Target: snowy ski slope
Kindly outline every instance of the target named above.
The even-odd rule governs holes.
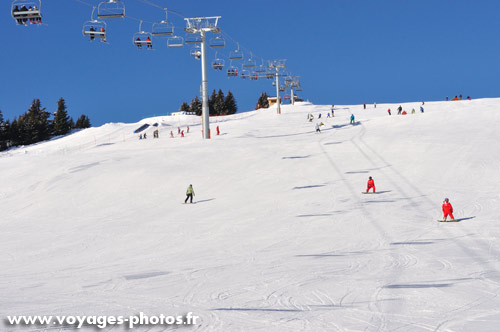
[[[132,315],[142,312],[149,315],[192,313],[201,317],[199,324],[180,330],[237,332],[342,331],[500,331],[500,193],[500,98],[466,101],[425,103],[425,113],[419,113],[420,102],[401,104],[406,111],[416,108],[416,114],[396,115],[398,105],[336,106],[335,118],[325,118],[330,107],[305,103],[284,106],[281,116],[272,108],[212,120],[212,137],[218,124],[222,134],[203,142],[198,118],[189,116],[149,118],[134,124],[112,123],[28,147],[20,147],[0,154],[0,299],[1,331],[63,331],[59,328],[7,326],[5,315]],[[438,223],[443,197],[449,197],[460,223]],[[145,123],[159,123],[160,139],[153,139],[154,126],[147,129],[148,140],[141,140],[132,132]],[[368,176],[373,176],[379,195],[362,195]],[[186,187],[193,183],[196,204],[183,204]],[[166,331],[165,326],[143,326],[133,331]],[[318,135],[313,128],[320,112],[324,126]],[[181,139],[176,130],[189,125],[191,132]],[[102,331],[123,331],[125,327],[111,326]],[[356,116],[357,125],[348,125],[351,112]],[[315,114],[315,122],[306,121],[307,113]],[[168,138],[172,129],[176,138]]]

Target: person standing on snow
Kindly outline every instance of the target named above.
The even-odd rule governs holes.
[[[451,220],[454,220],[453,212],[453,208],[448,198],[445,198],[443,203],[442,206],[442,210],[444,215],[444,219],[446,222],[448,215],[451,217]]]
[[[400,115],[402,111],[402,108],[401,104],[398,108],[398,115]]]
[[[350,124],[355,124],[355,118],[354,114],[351,114],[350,120]]]
[[[368,193],[371,188],[373,188],[373,193],[375,193],[375,186],[374,181],[370,175],[368,182],[367,183],[367,188],[366,192]]]
[[[185,200],[185,203],[187,203],[188,199],[190,199],[190,203],[192,203],[193,197],[195,194],[191,183],[187,189],[186,194],[187,196]]]
[[[421,113],[424,113],[424,109],[421,105],[420,109]]]
[[[391,115],[391,111],[389,107],[388,112],[388,114]]]
[[[320,127],[320,126],[317,122],[315,126],[316,132],[316,133],[319,132],[321,132]]]

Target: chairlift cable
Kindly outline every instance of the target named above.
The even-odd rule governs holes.
[[[81,0],[74,0],[90,7],[94,7],[95,6],[91,4]]]

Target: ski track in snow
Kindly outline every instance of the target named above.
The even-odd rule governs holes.
[[[0,208],[9,218],[2,218],[0,290],[0,311],[9,314],[123,315],[136,314],[181,314],[190,311],[201,317],[200,323],[187,329],[197,331],[492,331],[500,325],[500,254],[498,216],[500,169],[499,150],[493,142],[500,140],[496,129],[500,120],[494,111],[500,104],[498,98],[467,102],[428,102],[424,114],[388,117],[385,109],[399,106],[378,104],[378,108],[364,110],[358,105],[337,108],[334,118],[321,118],[326,127],[317,135],[305,114],[326,113],[330,107],[305,104],[284,107],[281,116],[269,109],[216,119],[224,135],[205,142],[199,139],[199,119],[195,117],[145,119],[137,124],[108,124],[49,141],[0,153],[1,181]],[[437,223],[443,196],[449,196],[455,208],[455,217],[466,218],[458,223]],[[145,123],[159,123],[160,139],[139,141],[131,132]],[[188,183],[194,183],[197,205],[179,204]],[[379,195],[362,195],[368,175],[374,177]],[[168,139],[169,131],[189,125],[192,131],[183,138]],[[66,331],[66,328],[36,328],[2,327],[7,331]],[[178,328],[143,326],[134,331],[170,331]],[[351,112],[356,115],[357,125],[347,125]],[[123,327],[109,326],[102,331],[124,331]],[[144,130],[151,137],[156,126]],[[404,108],[418,107],[411,102]]]

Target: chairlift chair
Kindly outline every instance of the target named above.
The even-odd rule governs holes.
[[[196,34],[188,34],[185,39],[185,43],[188,44],[200,44],[202,42],[201,37],[200,35]]]
[[[202,59],[201,58],[201,46],[197,44],[192,47],[189,54],[198,60]]]
[[[16,21],[18,25],[23,25],[27,26],[28,23],[35,24],[41,24],[41,0],[14,0],[12,3],[11,12],[12,16]]]
[[[106,42],[107,24],[103,21],[97,20],[93,18],[96,7],[94,7],[92,12],[91,19],[90,21],[85,22],[83,26],[82,33],[84,37],[88,37],[92,42],[97,36],[99,38],[101,42]]]
[[[253,55],[252,53],[249,59],[244,60],[243,65],[244,68],[252,68],[256,67],[256,63],[254,59],[253,60]]]
[[[92,42],[96,37],[99,38],[101,42],[106,42],[106,34],[107,32],[106,23],[102,21],[96,20],[92,20],[87,22],[83,25],[83,29],[82,33],[84,37],[88,37]]]
[[[139,28],[139,32],[134,33],[133,38],[133,43],[138,49],[142,49],[144,45],[146,48],[147,49],[153,50],[152,34],[149,32],[142,31],[142,22],[141,20]]]
[[[230,52],[229,57],[230,60],[242,60],[243,58],[243,54],[239,48],[239,42],[238,45],[237,49]]]
[[[241,75],[239,76],[243,79],[246,79],[251,77],[251,76],[249,71],[244,69],[244,70],[241,71]]]
[[[184,46],[184,38],[180,36],[176,36],[174,35],[170,37],[169,37],[167,41],[167,47],[170,48],[183,48]]]
[[[225,47],[225,39],[221,37],[223,36],[218,35],[215,37],[210,39],[209,46],[209,47],[214,48]]]
[[[157,36],[169,36],[174,34],[174,25],[168,21],[168,12],[166,8],[164,8],[166,16],[165,20],[158,22],[153,23],[152,28],[152,35],[156,37]]]
[[[235,77],[237,77],[239,71],[237,67],[232,65],[232,60],[230,64],[230,65],[227,70],[227,74],[228,78]]]
[[[285,86],[280,86],[279,89],[280,92],[285,92],[286,88],[285,90]]]
[[[125,17],[125,6],[122,0],[106,0],[101,2],[98,6],[98,18],[121,18]]]
[[[222,70],[224,67],[225,63],[224,59],[218,58],[217,55],[217,51],[215,57],[213,64],[212,65],[215,70]]]

